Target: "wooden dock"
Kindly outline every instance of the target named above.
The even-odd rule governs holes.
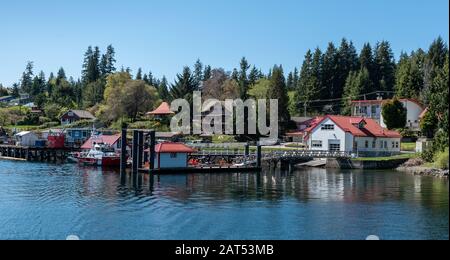
[[[259,167],[237,167],[233,166],[229,167],[224,167],[215,166],[211,167],[197,167],[177,168],[155,169],[151,170],[147,168],[143,168],[139,169],[139,173],[146,173],[159,175],[166,174],[190,174],[211,173],[241,173],[245,172],[250,173],[254,172],[255,173],[261,172],[262,169]]]
[[[0,145],[0,159],[20,161],[50,162],[64,162],[67,158],[69,153],[72,152],[72,149],[66,148],[59,148],[57,149],[45,147],[29,147],[9,145]]]

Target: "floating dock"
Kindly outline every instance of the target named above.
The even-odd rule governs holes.
[[[147,168],[143,168],[139,169],[139,173],[146,173],[159,175],[166,174],[189,174],[212,173],[236,173],[249,172],[247,173],[256,172],[260,172],[262,169],[259,167],[222,167],[214,166],[212,167],[193,167],[179,168],[175,168],[155,169],[151,170]]]

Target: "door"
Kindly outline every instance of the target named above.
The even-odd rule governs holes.
[[[341,144],[340,140],[330,140],[328,141],[329,145],[329,149],[327,149],[331,152],[339,152],[341,149]]]

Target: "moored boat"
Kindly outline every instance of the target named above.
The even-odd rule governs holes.
[[[92,149],[88,152],[79,154],[78,161],[79,164],[90,166],[114,167],[120,167],[120,155],[106,145],[100,144],[95,144]]]

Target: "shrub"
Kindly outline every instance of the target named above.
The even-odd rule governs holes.
[[[395,98],[394,100],[388,101],[384,103],[382,109],[382,113],[384,120],[385,123],[388,129],[400,129],[405,127],[407,119],[407,112],[405,108],[401,102],[397,99]]]
[[[421,157],[424,161],[429,162],[433,162],[434,153],[432,149],[424,151],[421,153]]]
[[[60,122],[47,122],[45,123],[44,123],[40,126],[38,127],[41,129],[45,129],[57,127],[60,125]]]
[[[214,137],[213,135],[212,142],[215,143],[231,143],[236,142],[235,138],[233,136],[225,135],[215,135]]]
[[[436,153],[435,157],[434,158],[434,165],[436,168],[443,169],[449,169],[449,148],[446,148],[444,151]]]

